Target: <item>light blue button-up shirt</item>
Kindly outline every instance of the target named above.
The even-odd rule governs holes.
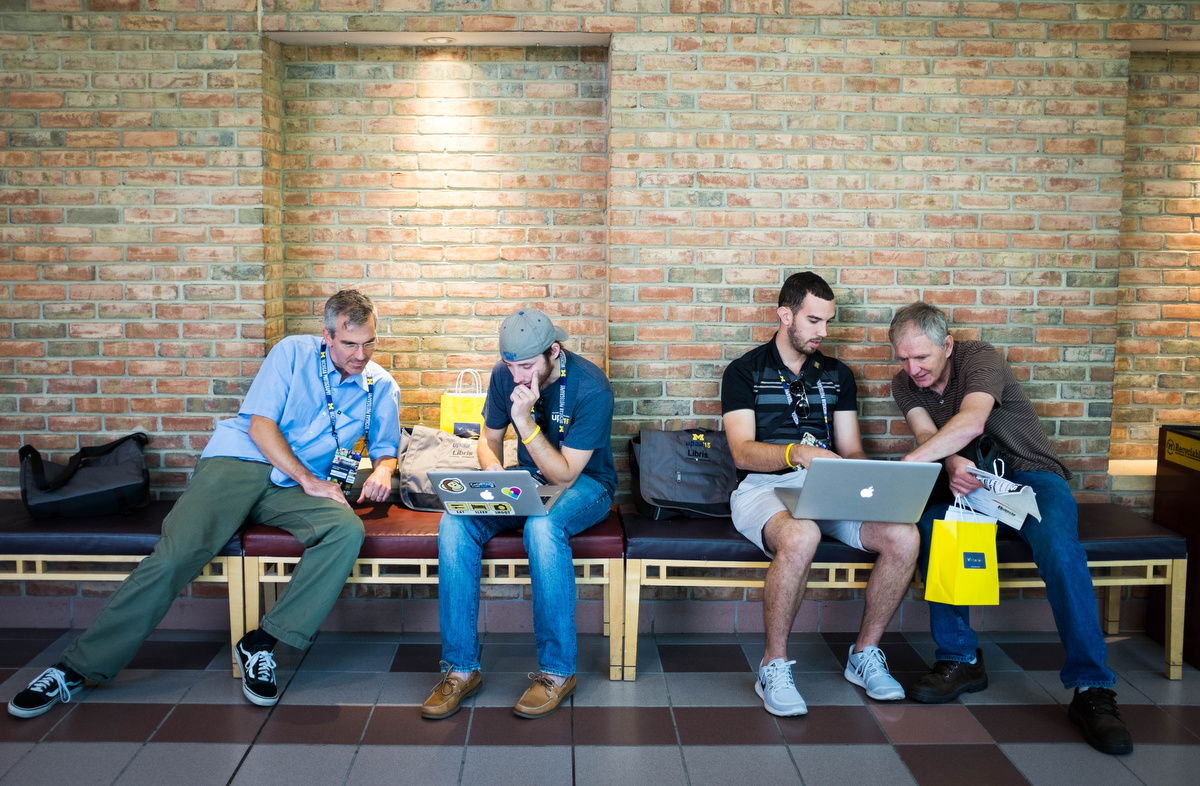
[[[313,336],[290,336],[281,340],[268,354],[253,382],[236,418],[221,420],[200,458],[223,456],[269,463],[248,434],[252,416],[257,415],[275,421],[296,457],[318,478],[326,479],[337,449],[326,405],[319,351],[321,338]],[[373,380],[373,400],[368,453],[373,462],[397,455],[400,436],[398,413],[399,387],[386,370],[374,362],[367,363],[362,374],[344,376],[327,360],[327,366],[341,447],[351,448],[363,433],[367,396],[366,374]],[[295,486],[296,482],[276,468],[271,472],[271,481],[280,486]]]

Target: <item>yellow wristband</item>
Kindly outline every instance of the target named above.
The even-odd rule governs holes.
[[[522,444],[527,445],[541,432],[540,425],[537,425],[533,431],[526,437],[521,440]]]
[[[789,468],[796,469],[797,467],[791,463],[790,456],[790,449],[797,443],[788,443],[785,449],[785,462]]]

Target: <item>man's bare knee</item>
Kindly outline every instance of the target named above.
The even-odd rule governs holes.
[[[862,538],[864,547],[877,553],[902,557],[913,557],[919,552],[920,536],[918,528],[913,524],[870,522],[863,525]]]
[[[781,513],[770,521],[764,532],[764,542],[775,555],[776,560],[783,559],[789,561],[810,558],[821,538],[820,531],[814,521],[793,519],[785,513]]]

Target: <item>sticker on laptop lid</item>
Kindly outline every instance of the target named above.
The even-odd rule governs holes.
[[[519,499],[522,490],[518,487],[506,487],[501,490],[503,494],[515,500]]]
[[[450,493],[461,493],[465,491],[466,487],[460,479],[456,478],[446,478],[440,482],[439,487],[443,490]]]
[[[461,515],[470,513],[470,507],[467,503],[453,502],[446,503],[446,508],[449,513]]]
[[[488,503],[492,513],[496,515],[514,515],[514,511],[511,505],[505,502],[497,502],[493,503]]]
[[[473,489],[492,489],[496,487],[496,484],[492,482],[482,481],[474,481],[469,483],[469,486]]]

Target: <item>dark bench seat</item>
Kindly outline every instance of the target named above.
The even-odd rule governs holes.
[[[762,587],[762,577],[697,575],[696,568],[767,568],[766,556],[736,530],[729,518],[679,518],[656,521],[639,513],[632,504],[619,509],[626,534],[626,643],[624,680],[636,678],[637,625],[641,586],[726,587]],[[1107,587],[1104,627],[1110,635],[1119,631],[1120,587],[1134,585],[1164,585],[1167,589],[1168,606],[1166,623],[1165,672],[1170,679],[1180,679],[1182,671],[1183,590],[1186,580],[1186,543],[1183,537],[1122,506],[1109,503],[1079,504],[1079,533],[1096,586]],[[818,546],[808,580],[808,587],[850,589],[864,587],[875,556],[825,537]],[[996,545],[1002,589],[1045,586],[1033,570],[1031,550],[1013,529],[1001,525]]]
[[[94,517],[38,519],[31,516],[19,500],[0,500],[0,580],[120,581],[126,578],[140,560],[151,553],[160,539],[163,520],[173,506],[173,502],[152,502],[127,514],[116,514]],[[242,544],[241,535],[235,535],[194,581],[228,584],[231,642],[236,642],[244,634]],[[239,677],[235,661],[234,674]]]
[[[414,511],[391,502],[355,506],[355,511],[364,522],[366,537],[348,583],[375,584],[436,584],[437,540],[439,513]],[[615,509],[606,520],[570,538],[578,584],[601,584],[604,588],[604,632],[610,641],[610,679],[621,680],[624,631],[622,593],[624,582],[624,535]],[[292,535],[273,527],[252,524],[243,534],[246,599],[246,619],[253,627],[261,617],[260,590],[267,607],[274,602],[277,586],[289,580],[290,575],[304,548]],[[521,529],[514,529],[494,536],[485,546],[483,583],[529,584],[528,558],[523,545]]]

